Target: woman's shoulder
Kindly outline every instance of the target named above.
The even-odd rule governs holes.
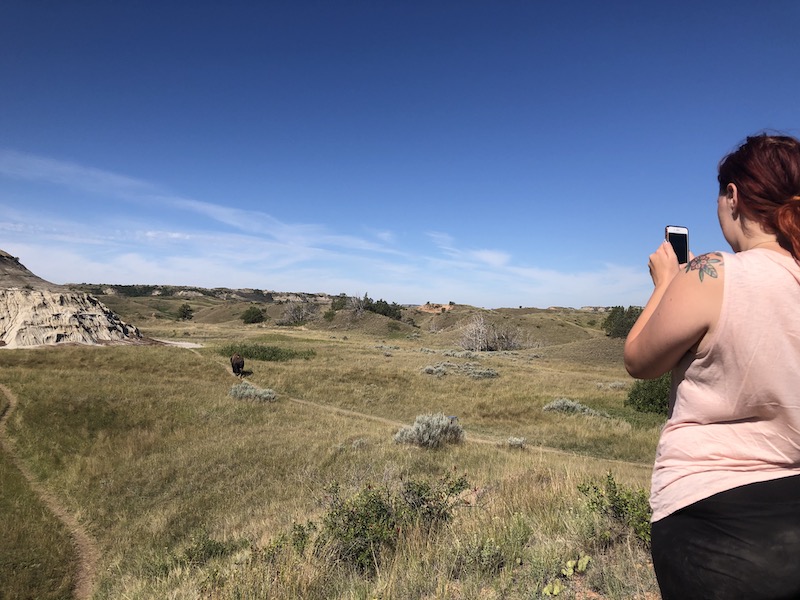
[[[719,279],[724,273],[725,264],[735,256],[732,254],[720,251],[715,251],[699,255],[690,260],[685,269],[685,274],[692,276],[696,276],[697,280],[701,283],[708,279]]]

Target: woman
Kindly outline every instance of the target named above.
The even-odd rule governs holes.
[[[715,252],[690,259],[689,265],[679,265],[673,249],[666,241],[650,256],[649,267],[656,288],[626,341],[624,354],[627,371],[636,378],[655,378],[672,369],[673,380],[669,416],[659,440],[651,486],[653,564],[664,599],[713,598],[800,598],[800,264],[800,141],[788,136],[759,135],[751,137],[719,164],[718,216],[722,232],[734,253]]]

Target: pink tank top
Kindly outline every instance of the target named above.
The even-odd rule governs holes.
[[[735,254],[724,253],[725,274],[723,298],[718,324],[702,353],[685,355],[673,372],[670,415],[660,437],[652,477],[650,500],[654,522],[697,501],[726,490],[747,484],[800,474],[800,268],[793,259],[765,249],[755,249]]]

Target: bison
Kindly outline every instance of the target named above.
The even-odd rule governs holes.
[[[231,363],[233,374],[239,377],[243,377],[244,363],[244,359],[239,353],[234,353],[231,357],[230,361]]]

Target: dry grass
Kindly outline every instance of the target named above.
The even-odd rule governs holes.
[[[5,443],[0,458],[0,540],[0,598],[35,598],[43,600],[52,600],[68,597],[74,584],[75,568],[75,557],[71,554],[68,532],[37,496],[10,457],[11,446]],[[0,400],[0,416],[10,405],[3,396]]]
[[[458,309],[428,316],[443,326],[398,332],[387,329],[386,319],[372,319],[367,333],[341,322],[332,330],[285,329],[197,321],[182,323],[154,319],[138,324],[150,335],[205,343],[198,352],[175,347],[47,348],[0,353],[0,381],[14,390],[20,401],[8,428],[22,458],[92,534],[102,552],[95,598],[264,598],[535,598],[569,558],[583,550],[594,560],[586,574],[568,581],[564,598],[593,587],[609,598],[645,597],[655,586],[645,550],[628,538],[606,547],[597,541],[598,518],[587,511],[577,485],[612,470],[619,482],[646,488],[659,424],[645,422],[622,407],[625,389],[611,384],[628,380],[606,339],[575,323],[558,324],[548,312],[510,316],[539,324],[543,343],[518,352],[468,358],[451,356],[457,331]],[[350,492],[378,482],[395,482],[404,477],[438,477],[454,469],[466,472],[473,489],[449,526],[434,537],[417,532],[403,537],[395,556],[370,579],[329,565],[318,557],[283,554],[268,561],[258,553],[295,524],[324,515],[326,485],[335,480]],[[317,352],[313,359],[275,363],[247,362],[251,384],[278,392],[277,403],[253,403],[230,398],[230,366],[214,349],[236,340]],[[398,426],[432,411],[458,416],[466,432],[467,443],[430,452],[393,443]],[[497,379],[475,379],[458,373],[438,378],[424,374],[424,366],[443,361],[475,364],[498,371]],[[560,396],[612,414],[611,420],[551,414],[541,408]],[[506,559],[501,569],[489,572],[464,565],[464,556],[491,550],[494,543]],[[194,562],[186,559],[213,542],[226,548],[221,555]],[[33,551],[46,544],[43,534],[35,533],[20,543]],[[511,449],[504,443],[511,435],[527,438],[526,450]],[[585,360],[585,346],[596,341],[596,361]],[[219,320],[222,308],[210,307],[208,319]]]

